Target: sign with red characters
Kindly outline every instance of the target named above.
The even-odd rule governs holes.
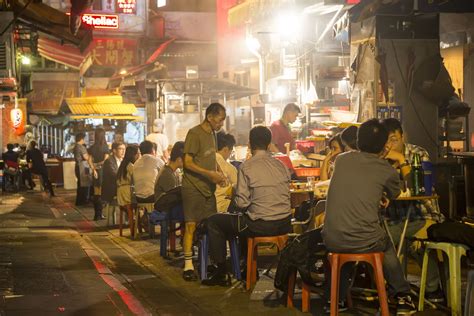
[[[82,19],[82,23],[83,23],[93,28],[98,29],[117,29],[119,26],[119,19],[118,15],[95,14],[83,14]]]
[[[117,13],[132,14],[136,14],[136,0],[117,0],[116,5],[116,11]]]

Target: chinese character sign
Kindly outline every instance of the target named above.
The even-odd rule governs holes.
[[[137,52],[136,54],[137,41],[132,39],[122,39],[100,38],[96,38],[94,41],[94,45],[91,53],[93,64],[101,66],[109,66],[119,68],[135,65],[137,61]]]
[[[136,0],[117,0],[117,4],[116,7],[117,13],[132,14],[136,14]]]

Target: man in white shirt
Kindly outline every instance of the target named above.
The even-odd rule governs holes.
[[[226,134],[222,132],[217,134],[217,144],[218,150],[216,153],[216,160],[218,167],[223,174],[226,178],[226,185],[221,187],[217,185],[215,193],[217,206],[217,211],[220,213],[227,212],[229,205],[231,201],[232,192],[237,184],[237,169],[233,165],[228,162],[228,160],[234,148],[236,142],[234,136],[230,134]]]
[[[163,134],[164,124],[163,120],[159,119],[155,119],[152,129],[154,131],[146,137],[146,140],[156,144],[157,147],[156,152],[156,156],[157,156],[165,161],[168,161],[169,157],[168,149],[169,143],[167,136]]]
[[[133,167],[133,178],[135,190],[135,194],[137,198],[137,203],[154,203],[154,192],[155,184],[159,171],[164,165],[163,159],[157,158],[153,143],[149,141],[143,141],[139,147],[142,156],[136,161]]]

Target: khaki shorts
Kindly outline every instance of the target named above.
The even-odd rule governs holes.
[[[215,195],[214,194],[209,197],[206,197],[197,190],[193,188],[186,187],[182,187],[182,196],[183,202],[184,216],[185,222],[192,222],[199,223],[204,219],[217,212]]]

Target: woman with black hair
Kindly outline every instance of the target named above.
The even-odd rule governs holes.
[[[329,139],[328,144],[328,151],[324,160],[321,167],[320,178],[321,181],[330,180],[333,170],[333,165],[337,155],[345,151],[345,147],[343,143],[341,139],[340,132]]]
[[[132,192],[132,184],[133,166],[135,162],[140,156],[139,147],[136,145],[128,145],[126,149],[125,155],[119,168],[117,172],[117,202],[121,210],[127,212],[128,216],[131,232],[133,235],[133,221]]]
[[[96,128],[94,135],[94,143],[88,150],[89,154],[91,157],[96,173],[94,174],[93,185],[93,194],[94,216],[95,221],[106,218],[102,214],[103,204],[102,206],[101,194],[102,172],[102,167],[105,160],[108,159],[110,151],[105,138],[105,130],[102,128]]]

